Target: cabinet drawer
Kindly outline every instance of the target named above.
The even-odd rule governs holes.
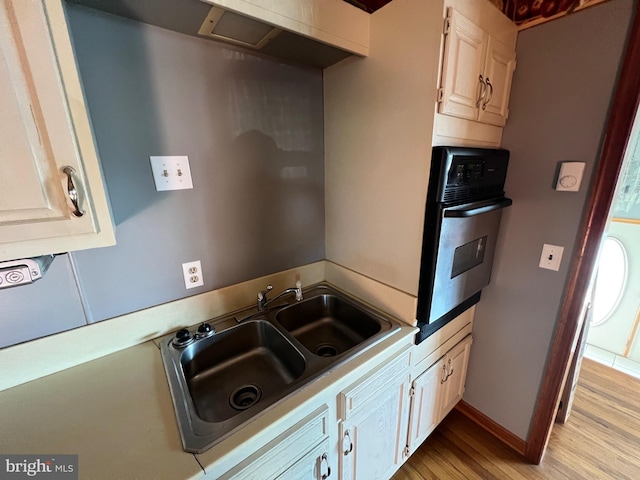
[[[342,392],[338,395],[338,416],[344,420],[348,420],[353,413],[353,411],[358,409],[368,402],[373,401],[389,388],[389,383],[398,383],[398,379],[408,374],[410,362],[410,351],[411,347],[408,348],[373,373],[361,380]]]
[[[324,404],[322,407],[284,432],[230,471],[220,477],[220,480],[266,480],[275,479],[308,453],[321,442],[328,439],[327,425],[328,417],[328,407]]]

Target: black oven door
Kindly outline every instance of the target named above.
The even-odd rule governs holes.
[[[438,227],[435,232],[431,259],[423,253],[421,279],[418,308],[418,321],[421,328],[420,341],[478,301],[481,289],[489,284],[496,242],[503,209],[513,203],[510,198],[501,198],[453,206],[440,205],[438,213]]]

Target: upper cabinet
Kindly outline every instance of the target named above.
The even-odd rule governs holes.
[[[0,177],[0,261],[116,244],[114,231],[89,118],[80,82],[61,0],[39,1],[5,0],[0,4],[0,148],[4,173]]]
[[[517,27],[489,2],[479,2],[471,3],[458,0],[447,8],[443,34],[443,53],[434,132],[434,145],[451,144],[489,146],[500,146],[502,129],[506,122],[509,112],[508,105],[512,78],[516,63],[515,46],[517,35]]]
[[[442,84],[439,94],[439,113],[455,116],[494,125],[504,126],[508,115],[508,101],[512,77],[515,66],[515,52],[458,12],[449,7],[445,30],[446,38],[442,70]]]
[[[481,92],[481,100],[477,117],[480,122],[501,126],[505,125],[509,111],[508,107],[512,78],[516,63],[514,50],[492,37],[488,37],[487,48],[483,80],[486,86],[483,90],[484,97]]]

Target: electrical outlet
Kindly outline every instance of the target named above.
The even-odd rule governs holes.
[[[186,289],[189,289],[204,285],[203,272],[202,273],[201,261],[191,261],[193,262],[183,263],[182,266],[184,281]]]
[[[542,253],[540,259],[539,267],[542,268],[557,271],[559,270],[564,248],[565,247],[553,245],[545,244],[543,246]]]
[[[150,156],[151,167],[156,188],[157,191],[161,191],[185,189],[192,189],[193,185],[188,158],[187,156]]]

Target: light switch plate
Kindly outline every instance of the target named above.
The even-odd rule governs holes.
[[[565,247],[553,245],[545,244],[543,246],[542,253],[540,259],[539,267],[542,268],[557,271],[559,270],[564,248]]]
[[[161,191],[185,189],[192,189],[193,185],[188,158],[187,156],[150,156],[150,160],[155,184],[157,191]]]

